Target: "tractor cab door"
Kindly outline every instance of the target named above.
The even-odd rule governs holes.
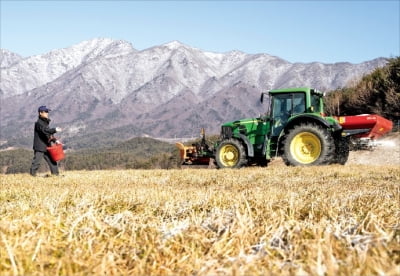
[[[272,112],[271,116],[272,120],[272,125],[271,136],[274,137],[278,136],[282,130],[286,125],[288,121],[292,116],[297,114],[304,113],[306,109],[305,102],[305,93],[284,93],[278,94],[273,95],[272,100],[272,109],[271,107]]]

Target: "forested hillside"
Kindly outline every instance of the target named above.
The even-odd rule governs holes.
[[[379,114],[394,121],[400,120],[400,57],[389,59],[388,65],[377,69],[365,76],[358,82],[350,86],[335,90],[329,93],[326,100],[326,112],[333,115],[353,115],[369,113]]]

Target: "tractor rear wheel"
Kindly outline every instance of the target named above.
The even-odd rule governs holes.
[[[219,168],[239,168],[246,164],[247,162],[246,152],[241,142],[235,139],[227,139],[222,141],[217,148],[216,153],[216,163]]]
[[[343,165],[347,162],[349,155],[349,150],[350,152],[349,145],[349,140],[348,138],[344,138],[340,137],[336,139],[335,140],[335,157],[333,161],[335,163],[337,163]]]
[[[334,139],[328,130],[320,126],[309,123],[307,124],[303,124],[297,125],[290,129],[283,142],[283,158],[286,165],[299,166],[319,165],[330,164],[334,160],[335,146]]]

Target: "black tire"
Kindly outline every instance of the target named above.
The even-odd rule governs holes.
[[[286,165],[297,166],[302,166],[325,165],[333,162],[335,155],[335,142],[330,132],[321,126],[310,123],[303,123],[295,126],[289,130],[283,141],[283,159]]]
[[[226,139],[221,142],[218,146],[216,150],[216,155],[215,157],[217,166],[220,168],[240,168],[247,163],[247,157],[246,152],[244,147],[240,141],[235,139]]]
[[[347,138],[339,137],[335,139],[335,154],[334,163],[337,163],[343,165],[347,162],[349,155],[350,148],[349,143],[349,139]]]

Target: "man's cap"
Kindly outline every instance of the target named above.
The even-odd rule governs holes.
[[[48,112],[52,110],[50,109],[45,106],[41,106],[38,108],[38,112]]]

